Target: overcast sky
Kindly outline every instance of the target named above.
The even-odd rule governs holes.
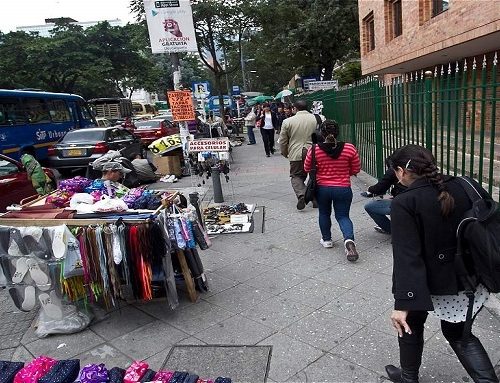
[[[78,21],[100,21],[108,19],[121,19],[124,23],[129,22],[133,22],[134,18],[129,12],[129,0],[0,0],[0,30],[5,33],[10,31],[14,31],[17,26],[39,25],[44,23],[45,18],[66,17],[70,17]]]

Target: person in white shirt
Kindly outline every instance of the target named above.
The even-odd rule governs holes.
[[[248,140],[250,141],[246,144],[248,145],[252,145],[256,144],[255,135],[255,134],[253,130],[255,127],[256,119],[256,115],[253,108],[249,109],[247,114],[244,119],[245,126],[247,130]]]
[[[276,114],[272,112],[268,104],[264,104],[263,111],[260,116],[259,120],[259,125],[262,137],[264,143],[264,147],[267,158],[268,157],[275,152],[274,146],[275,142],[274,138],[275,130],[278,126]]]

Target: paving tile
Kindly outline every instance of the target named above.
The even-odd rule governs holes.
[[[92,325],[91,328],[95,333],[107,340],[109,340],[125,334],[153,321],[153,317],[132,306],[127,306],[121,310],[113,311],[100,321]]]
[[[356,292],[356,291],[351,290],[337,297],[331,302],[321,308],[320,310],[331,314],[340,316],[344,318],[350,319],[359,323],[369,323],[377,318],[389,308],[393,306],[393,301],[392,297],[384,299]]]
[[[314,382],[322,382],[326,383],[339,382],[357,382],[362,383],[371,382],[373,383],[382,381],[379,378],[379,374],[364,368],[354,363],[345,360],[337,356],[329,354],[326,354],[286,381],[291,383]]]
[[[283,382],[298,372],[323,355],[323,353],[318,349],[301,342],[295,340],[283,334],[279,333],[271,336],[260,342],[259,345],[273,345],[269,377],[277,382]]]
[[[187,338],[189,335],[161,321],[157,320],[120,337],[115,339],[110,342],[113,346],[129,357],[135,360],[143,360],[165,349],[183,339]]]
[[[278,267],[284,265],[300,258],[302,256],[300,255],[280,248],[276,246],[270,246],[270,248],[263,250],[255,250],[249,259],[255,262],[266,265],[272,267]]]
[[[362,283],[368,279],[372,274],[372,273],[366,270],[357,267],[356,264],[349,263],[344,265],[338,264],[334,265],[321,272],[314,276],[314,278],[324,282],[329,283],[345,288],[350,289]]]
[[[325,351],[330,350],[335,347],[345,339],[351,336],[363,327],[362,325],[349,320],[320,311],[316,311],[280,331],[281,332],[293,338]]]
[[[472,380],[462,366],[456,357],[425,347],[422,358],[422,364],[419,373],[421,383],[439,383],[462,382],[472,382]]]
[[[280,269],[273,269],[266,272],[246,281],[246,283],[255,287],[265,289],[273,294],[278,294],[298,284],[308,278],[306,276],[294,274],[289,272],[287,273]]]
[[[255,321],[275,329],[281,329],[293,323],[314,311],[314,308],[295,301],[289,300],[279,297],[274,297],[261,303],[240,314]]]
[[[0,349],[0,360],[11,361],[11,360],[15,361],[17,360],[12,359],[12,355],[13,356],[15,352],[15,348],[7,348],[3,349]]]
[[[163,364],[171,349],[171,347],[169,347],[150,357],[144,360],[149,366],[149,368],[155,371],[159,371],[161,368]]]
[[[27,363],[34,359],[34,355],[31,354],[24,346],[20,345],[15,349],[11,359],[12,361],[16,361],[23,362]]]
[[[323,272],[334,265],[339,261],[333,257],[333,254],[329,254],[326,252],[323,254],[319,254],[317,253],[313,254],[309,253],[302,256],[278,268],[287,272],[291,272],[296,274],[303,275],[309,277],[313,277]]]
[[[345,293],[347,290],[343,288],[314,279],[310,278],[287,290],[282,293],[278,296],[297,301],[317,309],[332,301],[335,297]]]
[[[233,280],[217,274],[209,272],[210,273],[205,273],[207,280],[209,291],[203,294],[203,299],[228,289],[235,286],[240,283]]]
[[[272,297],[273,295],[263,289],[258,289],[252,286],[243,283],[212,296],[205,299],[207,301],[218,306],[234,313],[239,313],[254,306],[263,301]]]
[[[75,358],[80,359],[80,363],[81,367],[82,367],[88,364],[98,364],[105,363],[107,368],[117,367],[126,369],[133,362],[132,358],[128,357],[115,348],[108,344],[103,344],[76,356]]]
[[[215,273],[225,277],[239,282],[244,282],[271,269],[268,266],[251,261],[251,260],[246,259],[230,265],[229,265],[218,270]]]
[[[36,356],[45,355],[58,359],[68,359],[102,344],[104,340],[89,329],[83,331],[76,334],[60,335],[54,335],[34,341],[26,345],[25,346],[30,353]]]
[[[397,338],[371,328],[365,327],[349,338],[341,343],[338,347],[332,350],[331,353],[354,363],[361,365],[366,368],[380,373],[385,374],[384,366],[388,364],[396,364],[399,359],[399,351]]]
[[[392,278],[384,274],[374,274],[363,282],[353,287],[353,290],[366,294],[371,295],[378,297],[382,297],[393,298],[392,289]]]
[[[278,247],[301,254],[305,254],[312,251],[319,251],[324,249],[319,242],[320,237],[308,236],[310,237],[305,237],[297,238],[293,240],[289,241],[285,241],[278,244]]]
[[[197,334],[196,335],[197,338],[210,345],[222,344],[251,345],[255,345],[275,332],[275,330],[239,315],[237,315],[228,319]]]
[[[177,328],[189,334],[194,334],[220,322],[234,315],[234,314],[222,308],[204,301],[201,301],[196,304],[177,310],[172,311],[160,319]]]
[[[241,260],[240,256],[235,256],[232,254],[228,254],[217,251],[215,251],[210,248],[204,251],[200,251],[200,257],[202,261],[204,268],[205,272],[212,272],[214,271],[235,263]],[[213,242],[217,241],[217,239],[214,239]]]
[[[500,317],[499,313],[493,314],[494,310],[484,307],[479,313],[476,318],[474,322],[474,326],[480,327],[484,329],[489,330],[500,332]]]

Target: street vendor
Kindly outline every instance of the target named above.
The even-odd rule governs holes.
[[[54,190],[54,186],[53,183],[44,171],[40,164],[35,157],[35,152],[30,148],[26,148],[22,150],[21,162],[27,171],[28,177],[32,183],[34,188],[39,195],[44,195],[48,194]]]
[[[131,172],[131,170],[126,168],[119,162],[110,161],[102,164],[102,175],[101,179],[104,181],[109,181],[111,186],[116,189],[122,189],[129,190],[121,183],[123,179],[127,173]]]

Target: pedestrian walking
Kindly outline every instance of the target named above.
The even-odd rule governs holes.
[[[249,142],[248,141],[247,145],[252,145],[256,144],[255,134],[254,131],[256,120],[256,115],[253,108],[248,108],[247,110],[247,114],[244,119],[244,123],[247,130],[247,134]]]
[[[333,206],[334,214],[343,235],[344,243],[347,259],[354,263],[359,257],[355,245],[353,224],[349,216],[353,196],[350,177],[357,174],[361,169],[360,159],[356,148],[353,144],[344,142],[338,141],[339,127],[336,121],[326,119],[319,128],[324,141],[314,145],[308,150],[303,169],[308,173],[312,167],[312,151],[314,150],[317,171],[316,176],[317,183],[316,198],[319,210],[319,224],[322,237],[320,243],[326,248],[333,247],[331,228],[331,215]]]
[[[400,184],[394,170],[388,166],[386,171],[382,178],[374,185],[371,186],[364,192],[360,195],[368,198],[373,197],[372,201],[365,204],[364,209],[377,225],[373,228],[378,232],[384,234],[391,234],[391,222],[388,217],[391,211],[391,205],[393,198],[406,188],[404,185]],[[382,198],[390,188],[391,198]],[[388,163],[389,159],[385,162]]]
[[[306,205],[304,199],[304,194],[306,189],[305,182],[307,175],[304,170],[303,149],[309,147],[312,143],[312,136],[316,129],[317,124],[316,117],[307,111],[307,103],[303,100],[299,100],[293,105],[296,111],[295,115],[285,119],[282,124],[279,140],[282,155],[289,159],[290,165],[290,172],[291,184],[298,201],[296,206],[298,210],[303,210]]]
[[[464,292],[464,288],[456,274],[453,260],[456,252],[456,233],[458,225],[465,213],[472,205],[465,191],[455,177],[444,176],[438,172],[435,159],[428,149],[415,145],[407,145],[395,151],[390,158],[391,164],[399,181],[408,188],[393,200],[391,210],[393,258],[393,291],[395,303],[391,319],[393,325],[399,334],[400,368],[390,365],[386,366],[386,371],[393,382],[418,382],[424,343],[424,325],[429,312],[441,320],[441,331],[463,366],[474,382],[498,382],[494,369],[486,352],[478,338],[472,334],[471,329],[475,317],[482,307],[488,296],[486,288],[480,283],[476,289],[471,322],[465,322],[469,300]],[[492,198],[476,182],[472,181],[483,198]]]
[[[275,141],[274,137],[275,133],[275,129],[277,129],[277,118],[275,113],[271,111],[269,104],[264,104],[262,112],[260,116],[259,123],[261,133],[264,145],[265,152],[267,157],[270,157],[270,155],[275,153]]]

